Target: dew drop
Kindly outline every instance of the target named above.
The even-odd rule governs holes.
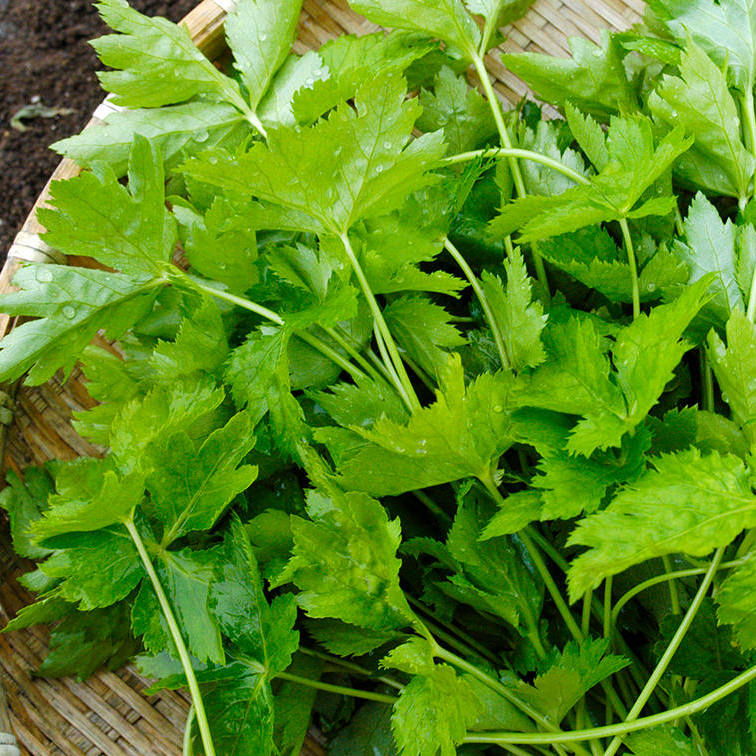
[[[393,145],[392,144],[391,142],[387,140],[388,141],[384,141],[383,145],[386,150],[387,150],[391,149]]]
[[[213,156],[208,158],[208,162],[212,165],[216,165],[218,162],[218,158]]]
[[[63,315],[68,319],[72,319],[76,316],[76,312],[75,308],[67,304],[62,311]]]
[[[209,138],[209,134],[207,130],[201,130],[196,132],[194,136],[194,141],[201,143],[205,142]]]
[[[649,292],[651,292],[655,291],[656,287],[655,283],[651,282],[647,284],[647,287],[646,287]]]
[[[267,35],[263,33],[259,35],[259,39],[261,42],[265,42],[267,39]]]
[[[404,453],[406,451],[405,447],[396,445],[394,448],[394,451],[400,454]]]
[[[503,406],[498,404],[493,407],[493,411],[496,413],[502,413],[504,410]]]
[[[37,281],[43,283],[51,282],[53,279],[53,273],[49,269],[42,267],[37,271],[36,276]]]
[[[384,168],[382,165],[378,165],[376,168],[376,172],[380,174],[381,173],[383,172]]]

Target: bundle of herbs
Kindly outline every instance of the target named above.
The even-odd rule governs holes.
[[[329,738],[331,754],[430,756],[469,753],[735,756],[756,753],[756,499],[752,463],[756,440],[756,204],[753,200],[756,162],[756,7],[744,0],[652,0],[642,29],[574,42],[571,60],[532,54],[504,55],[505,64],[566,118],[548,120],[532,101],[504,112],[485,71],[484,56],[500,42],[498,29],[526,11],[528,0],[358,0],[352,7],[393,32],[337,39],[300,57],[291,53],[301,0],[241,0],[224,27],[234,62],[218,69],[197,51],[184,28],[140,15],[121,0],[102,0],[99,11],[115,32],[93,43],[108,70],[100,78],[122,112],[55,147],[84,166],[82,175],[52,187],[53,208],[39,211],[48,243],[67,254],[93,257],[100,267],[23,266],[0,309],[28,319],[0,343],[0,379],[38,384],[81,363],[97,407],[77,414],[75,429],[108,453],[12,474],[3,495],[17,552],[39,563],[23,582],[40,595],[6,629],[51,623],[52,649],[40,672],[81,677],[132,658],[161,687],[188,687],[194,704],[187,726],[187,754],[297,754],[313,718]],[[90,343],[98,331],[117,342],[118,353]]]

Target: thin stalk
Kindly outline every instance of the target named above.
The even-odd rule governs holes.
[[[617,601],[612,610],[612,624],[616,624],[618,616],[623,607],[638,594],[647,589],[667,581],[673,581],[677,579],[705,574],[709,568],[701,567],[703,568],[693,568],[665,573],[646,580],[638,584],[628,591]],[[736,559],[726,562],[722,562],[719,566],[719,570],[740,566],[745,563],[746,559]]]
[[[619,222],[621,228],[627,256],[631,274],[632,295],[633,317],[635,320],[640,314],[640,296],[636,257],[627,219],[623,218]]]
[[[501,664],[501,660],[484,646],[479,643],[461,629],[442,620],[435,615],[432,610],[420,601],[409,595],[407,595],[408,600],[411,605],[422,612],[436,622],[437,626],[440,623],[444,624],[448,630],[460,639],[467,646],[461,651],[468,654],[471,652],[485,659],[495,666]]]
[[[583,597],[581,623],[581,631],[583,636],[586,637],[590,634],[590,625],[592,602],[593,593],[592,590],[588,590]]]
[[[579,184],[588,185],[590,180],[562,162],[539,153],[525,149],[508,147],[510,148],[493,148],[482,150],[478,150],[461,153],[444,158],[440,162],[441,166],[452,165],[471,161],[481,157],[503,158],[512,159],[524,159],[541,164],[558,172]]]
[[[752,279],[749,296],[747,310],[747,317],[752,324],[756,316],[756,271],[755,269]]]
[[[282,672],[275,676],[280,679],[304,686],[324,691],[387,704],[392,705],[399,699],[393,696],[336,685],[325,683],[285,672]]]
[[[756,115],[754,108],[753,85],[750,83],[746,85],[741,101],[743,121],[744,121],[745,142],[752,155],[756,156]],[[750,187],[745,187],[746,192]],[[754,178],[750,175],[749,180]]]
[[[664,673],[690,627],[710,587],[723,556],[724,548],[720,548],[716,552],[700,586],[689,608],[664,653],[626,718],[626,722],[632,722],[637,718],[653,692]],[[615,756],[622,743],[619,733],[611,742],[605,752],[605,756]]]
[[[500,103],[495,93],[487,72],[483,58],[475,52],[472,57],[473,64],[479,77],[495,121],[502,145],[507,149],[512,149],[512,142],[505,123]],[[535,245],[531,245],[537,278],[547,299],[549,295],[548,281],[543,260]],[[527,194],[519,164],[514,156],[510,156],[508,160],[517,196],[521,198]]]
[[[136,548],[156,595],[159,604],[170,633],[176,647],[182,667],[186,677],[204,750],[206,756],[215,756],[215,751],[202,697],[189,654],[178,624],[167,597],[150,558],[140,534],[137,529],[131,515],[124,524]]]
[[[383,377],[376,369],[360,352],[341,332],[340,329],[328,326],[320,326],[323,331],[347,353],[362,370],[377,382],[381,381]]]
[[[444,240],[444,246],[449,253],[457,263],[470,284],[480,303],[492,332],[501,363],[503,369],[510,369],[510,364],[501,330],[485,291],[466,260],[447,236]]]
[[[194,756],[193,740],[192,733],[192,727],[195,717],[195,713],[193,705],[190,706],[185,724],[182,749],[182,756]]]
[[[392,678],[388,676],[379,676],[370,670],[359,665],[317,650],[301,646],[298,650],[305,655],[316,658],[354,673],[383,683],[400,691],[404,689],[405,686]]]
[[[441,659],[463,671],[466,672],[510,702],[544,729],[553,732],[558,732],[560,728],[502,684],[462,658],[436,645],[434,649],[434,656]],[[586,750],[582,748],[574,751],[582,756],[589,756]]]
[[[676,581],[672,580],[669,583],[669,589],[671,608],[673,614],[676,615],[680,614],[681,610]],[[668,574],[672,572],[672,564],[669,555],[664,555],[662,558],[665,572]]]
[[[702,408],[707,411],[713,412],[714,408],[714,394],[713,373],[704,347],[699,347],[700,360],[700,364],[702,391]]]
[[[608,575],[605,580],[604,594],[603,611],[603,620],[602,624],[603,628],[603,634],[604,638],[609,638],[611,637],[613,625],[611,608],[612,604],[613,575]]]
[[[357,258],[347,233],[343,233],[340,237],[348,257],[372,312],[376,328],[383,339],[391,361],[400,381],[401,390],[406,396],[412,410],[420,409],[421,405],[416,395],[398,350],[365,274]]]
[[[412,493],[429,511],[446,525],[449,526],[452,524],[452,519],[447,513],[422,490],[415,490]]]
[[[199,290],[219,299],[226,301],[247,310],[255,313],[279,326],[284,326],[284,321],[279,314],[265,307],[245,298],[220,290],[196,280],[191,279],[194,286]],[[316,336],[304,331],[296,331],[295,335],[303,341],[317,350],[330,359],[354,378],[364,377],[364,373],[346,360],[332,348]]]
[[[532,562],[543,581],[549,593],[573,638],[579,642],[583,640],[583,636],[567,604],[549,571],[537,547],[524,528],[518,535],[525,547]],[[506,507],[505,503],[492,478],[480,480],[481,481],[495,504],[500,507]]]
[[[756,666],[754,666],[708,694],[681,706],[650,716],[619,724],[563,733],[540,733],[528,734],[513,732],[492,732],[470,735],[465,738],[464,743],[518,744],[525,745],[556,744],[573,743],[591,739],[618,736],[654,727],[695,714],[707,708],[756,679]]]
[[[683,237],[685,236],[685,229],[683,219],[679,209],[678,205],[675,201],[674,213],[675,211],[675,223],[676,229],[678,236]]]

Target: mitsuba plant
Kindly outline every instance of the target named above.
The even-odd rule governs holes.
[[[142,16],[120,0],[102,0],[99,11],[115,33],[93,42],[105,66],[101,83],[125,109],[55,147],[84,166],[81,176],[52,186],[52,208],[39,211],[48,243],[67,254],[94,258],[93,267],[26,265],[0,309],[28,318],[0,344],[0,379],[35,385],[81,364],[97,407],[77,414],[75,427],[104,454],[11,474],[2,498],[18,553],[38,563],[22,580],[39,595],[6,629],[51,623],[51,652],[40,672],[83,677],[134,658],[158,688],[188,686],[193,703],[186,734],[187,754],[297,754],[313,721],[329,741],[329,754],[430,756],[469,753],[735,756],[756,753],[756,503],[753,461],[756,438],[756,233],[754,223],[756,8],[740,0],[651,0],[642,28],[573,42],[571,60],[532,54],[505,55],[502,62],[565,117],[548,121],[531,101],[504,112],[485,71],[484,57],[499,41],[498,30],[527,10],[528,0],[358,0],[352,8],[395,32],[335,39],[301,57],[291,53],[300,0],[241,0],[224,27],[234,62],[218,69],[197,51],[183,27]],[[465,80],[474,68],[481,91]]]

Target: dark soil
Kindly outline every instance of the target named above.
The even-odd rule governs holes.
[[[48,146],[60,138],[79,132],[104,96],[94,72],[99,68],[95,53],[86,42],[107,32],[89,0],[0,0],[0,260],[4,258],[10,244],[60,158]],[[149,15],[162,15],[176,21],[186,14],[199,0],[131,0],[132,6]],[[70,108],[74,113],[50,118],[37,117],[26,121],[27,131],[18,131],[10,127],[10,120],[22,107],[36,102],[51,108]]]

